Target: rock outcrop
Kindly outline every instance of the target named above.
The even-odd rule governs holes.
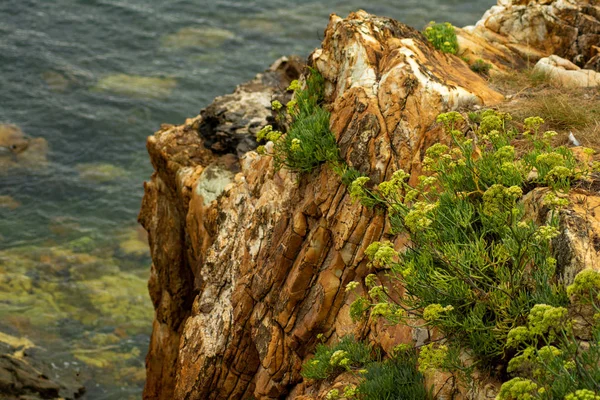
[[[48,368],[28,355],[29,350],[35,345],[25,338],[18,338],[4,334],[0,332],[0,391],[3,399],[9,400],[32,399],[61,399],[72,400],[81,397],[85,391],[84,387],[76,382],[62,382],[49,377]]]
[[[227,131],[217,127],[209,132],[201,128],[207,124],[205,112],[182,127],[166,127],[148,140],[148,148],[156,173],[147,185],[140,220],[149,232],[154,263],[149,288],[157,311],[148,360],[148,381],[145,398],[233,399],[238,398],[282,398],[300,381],[300,366],[312,349],[318,332],[333,340],[349,333],[377,336],[390,343],[412,342],[412,330],[404,326],[387,330],[383,325],[353,327],[346,310],[352,298],[342,289],[350,281],[364,277],[368,271],[363,251],[371,242],[382,238],[386,231],[385,217],[351,202],[338,176],[325,167],[302,179],[284,170],[275,173],[271,159],[248,151],[240,160],[239,171],[224,191],[209,204],[202,189],[204,173],[219,156],[204,146],[224,142],[214,133]],[[492,104],[503,99],[458,58],[436,52],[420,33],[393,20],[358,12],[344,19],[332,15],[322,47],[309,58],[326,79],[327,101],[332,109],[332,127],[346,162],[379,181],[401,167],[416,172],[424,149],[438,139],[441,132],[434,119],[441,112],[463,107]],[[234,132],[246,136],[262,126],[258,124]],[[243,103],[232,107],[250,111],[254,105]],[[227,146],[230,153],[237,153],[237,146]],[[270,106],[257,101],[265,110]]]
[[[597,47],[600,42],[600,3],[595,0],[499,0],[497,5],[488,10],[477,24],[458,31],[460,49],[459,55],[467,58],[472,62],[482,59],[492,64],[500,71],[506,71],[528,65],[533,65],[540,59],[554,54],[571,61],[582,67],[596,55]],[[589,68],[594,64],[589,64],[585,68]]]
[[[349,334],[375,342],[388,352],[398,343],[422,342],[427,333],[404,326],[391,327],[377,320],[352,325],[347,311],[356,294],[343,290],[349,281],[360,281],[370,272],[363,252],[371,242],[389,238],[400,250],[404,240],[391,235],[384,215],[352,202],[339,177],[326,166],[300,177],[286,170],[274,171],[272,159],[254,153],[256,131],[273,122],[269,101],[281,98],[285,103],[285,87],[300,71],[289,63],[279,63],[255,80],[239,87],[234,94],[221,98],[180,127],[164,126],[147,141],[148,150],[155,172],[146,187],[139,219],[148,232],[153,260],[149,288],[156,312],[147,365],[146,399],[232,399],[323,398],[328,390],[301,382],[300,367],[313,351],[318,333],[331,342]],[[345,162],[379,183],[401,167],[416,179],[425,149],[435,142],[447,140],[435,119],[440,112],[492,105],[504,100],[502,95],[494,91],[458,57],[437,52],[420,33],[391,19],[376,17],[360,11],[344,19],[332,14],[321,49],[312,53],[308,62],[325,77],[326,105],[331,112],[331,127]],[[547,48],[538,43],[523,44],[522,37],[509,37],[501,11],[507,15],[530,15],[521,3],[503,1],[469,32],[473,54],[488,54],[505,67],[524,66],[529,46],[573,58],[587,52],[586,42],[593,34],[595,5],[577,6],[565,1],[532,1],[531,8],[546,16],[552,6],[581,22],[582,43],[566,48],[562,40]],[[492,383],[481,389],[478,399],[495,393]],[[545,26],[545,38],[561,30]],[[556,18],[567,27],[574,20]],[[537,52],[537,59],[550,54]]]

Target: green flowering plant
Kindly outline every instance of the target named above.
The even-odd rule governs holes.
[[[449,22],[441,23],[436,23],[432,20],[423,32],[423,33],[430,43],[437,49],[445,53],[456,54],[458,50],[458,42],[454,27]]]
[[[380,354],[370,346],[361,342],[357,341],[351,336],[345,336],[337,344],[330,346],[320,343],[316,346],[315,355],[303,364],[301,373],[304,378],[318,380],[330,378],[336,376],[345,371],[356,371],[360,369],[368,363],[380,358]]]
[[[437,120],[444,128],[450,143],[437,143],[426,150],[422,167],[428,175],[419,177],[416,185],[407,184],[409,173],[397,171],[390,179],[375,186],[371,185],[368,177],[359,177],[349,187],[351,197],[366,206],[386,208],[393,234],[403,232],[409,236],[411,245],[403,252],[394,255],[387,244],[373,243],[366,251],[371,267],[387,270],[391,277],[398,280],[404,290],[400,301],[389,295],[393,288],[365,281],[369,291],[351,306],[352,318],[360,318],[360,313],[377,307],[377,316],[385,317],[392,322],[414,323],[418,321],[435,328],[445,336],[449,347],[468,349],[478,365],[507,365],[514,350],[506,348],[509,332],[526,324],[531,309],[537,304],[545,304],[551,307],[564,307],[568,300],[566,290],[557,277],[557,261],[552,257],[551,242],[558,234],[558,212],[569,204],[564,194],[574,180],[583,178],[588,168],[576,162],[570,150],[564,147],[554,148],[540,130],[543,120],[534,117],[525,121],[525,133],[512,128],[511,115],[486,109],[467,121],[457,112],[441,114]],[[533,186],[546,186],[550,188],[544,199],[550,210],[549,219],[542,224],[527,217],[522,198]],[[526,134],[532,142],[529,152],[518,157],[513,144],[515,139]],[[565,167],[569,172],[563,173],[555,167]],[[473,132],[471,138],[462,132]]]
[[[596,318],[590,323],[591,339],[584,344],[575,336],[574,325],[565,307],[555,307],[545,304],[536,304],[528,315],[527,324],[510,330],[505,347],[517,352],[508,364],[507,372],[516,377],[503,383],[498,400],[533,399],[551,400],[556,399],[600,399],[600,321]],[[571,302],[576,305],[587,304],[600,316],[600,271],[589,269],[579,273],[572,284],[567,289]]]
[[[279,100],[274,100],[271,104],[272,108],[277,114],[277,121],[289,121],[287,132],[274,131],[272,126],[267,126],[257,133],[257,141],[273,141],[272,151],[267,152],[266,147],[262,146],[258,150],[260,154],[273,156],[276,171],[283,167],[301,173],[309,172],[321,164],[326,163],[332,164],[340,175],[344,175],[348,169],[340,159],[339,152],[335,138],[329,127],[330,113],[321,106],[324,99],[324,78],[314,69],[310,69],[305,81],[304,87],[297,81],[292,81],[287,90],[294,92],[294,97],[284,106]]]
[[[317,345],[314,356],[303,364],[301,374],[306,379],[319,380],[332,379],[343,372],[350,372],[356,375],[359,379],[358,385],[349,385],[344,388],[343,393],[336,389],[329,392],[335,399],[342,395],[347,399],[373,400],[388,399],[400,399],[429,400],[433,399],[432,393],[425,388],[424,376],[417,368],[417,353],[412,346],[399,346],[390,359],[383,360],[380,351],[362,342],[356,341],[352,336],[346,336],[336,344],[329,346],[322,343]]]

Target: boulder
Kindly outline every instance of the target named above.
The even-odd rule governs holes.
[[[554,82],[564,87],[596,87],[600,85],[600,73],[589,69],[582,69],[573,63],[565,59],[555,55],[540,59],[535,66],[533,70],[546,74]]]

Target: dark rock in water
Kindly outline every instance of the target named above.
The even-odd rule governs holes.
[[[205,147],[218,154],[224,154],[231,153],[239,156],[257,147],[255,136],[258,131],[267,124],[275,124],[271,107],[271,101],[277,99],[284,99],[292,94],[286,94],[286,89],[292,80],[298,79],[305,64],[297,57],[283,57],[278,60],[265,72],[257,75],[253,80],[237,87],[234,93],[216,98],[213,103],[199,113],[202,118],[197,128],[204,141]]]
[[[5,343],[0,343],[0,398],[8,400],[27,399],[27,400],[42,399],[76,399],[81,397],[85,393],[85,388],[80,384],[73,382],[60,382],[50,378],[45,371],[47,367],[25,355],[26,351],[21,351],[11,354],[15,349]]]

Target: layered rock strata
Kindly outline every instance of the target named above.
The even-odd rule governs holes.
[[[212,140],[203,136],[202,126],[207,122],[202,114],[182,127],[166,127],[148,139],[148,149],[156,172],[147,184],[140,220],[149,232],[153,263],[149,286],[156,313],[148,363],[146,398],[186,398],[193,399],[282,398],[300,381],[300,367],[314,346],[317,333],[332,339],[351,333],[376,336],[392,344],[413,341],[412,331],[404,326],[388,330],[383,326],[353,326],[346,311],[351,299],[345,294],[344,285],[369,273],[363,251],[370,243],[386,235],[385,217],[351,202],[338,176],[325,167],[308,176],[299,177],[285,170],[274,172],[271,159],[248,151],[240,160],[239,171],[220,196],[210,203],[201,189],[203,174],[218,157],[204,146]],[[472,105],[488,105],[502,100],[502,96],[487,87],[484,81],[457,58],[436,52],[420,33],[393,20],[358,12],[344,19],[332,15],[322,47],[309,59],[326,79],[327,101],[332,112],[332,128],[346,162],[380,182],[398,168],[416,171],[425,148],[439,139],[440,131],[434,119],[441,112]],[[240,110],[256,106],[245,103],[233,106]]]
[[[459,55],[468,59],[470,63],[482,59],[494,65],[497,70],[506,71],[527,66],[533,66],[539,59],[553,55],[557,55],[576,63],[579,67],[594,68],[595,62],[593,58],[597,55],[600,42],[600,3],[596,0],[499,0],[497,5],[488,10],[476,25],[464,28],[458,31],[459,43]]]
[[[144,396],[149,399],[229,399],[324,398],[327,389],[301,382],[300,367],[314,348],[318,333],[332,342],[349,333],[379,344],[386,352],[399,343],[423,342],[425,333],[405,326],[390,327],[378,320],[353,325],[347,311],[356,294],[345,293],[344,286],[352,280],[360,281],[370,272],[363,252],[372,241],[390,238],[400,250],[404,241],[391,235],[384,216],[352,202],[338,176],[325,166],[305,176],[274,170],[272,160],[253,151],[255,132],[273,121],[269,101],[285,97],[285,88],[298,69],[285,62],[221,99],[182,126],[165,126],[148,140],[148,149],[155,172],[146,185],[140,220],[149,233],[153,262],[149,287],[156,313],[147,364],[148,376]],[[332,15],[321,47],[308,60],[325,78],[326,106],[331,112],[331,126],[344,161],[378,183],[402,167],[416,179],[426,147],[446,139],[434,119],[439,113],[455,109],[492,105],[504,99],[458,57],[436,52],[420,33],[395,21],[358,12],[345,19]],[[473,45],[462,47],[477,55],[487,55],[504,68],[525,66],[526,50],[518,36],[501,39],[510,24],[498,15],[514,15],[531,15],[515,2],[502,1],[473,29],[466,30]],[[593,28],[596,5],[587,2],[543,1],[531,2],[532,10],[570,9],[576,21],[589,21]],[[572,59],[586,51],[585,38],[575,47],[561,41],[547,48],[538,43],[525,45],[545,49],[537,59],[552,51]],[[595,35],[584,23],[576,36]],[[484,398],[495,391],[483,385],[478,398]],[[454,396],[457,387],[448,387],[444,392]],[[565,26],[574,21],[554,18]],[[553,31],[546,26],[546,41]]]

